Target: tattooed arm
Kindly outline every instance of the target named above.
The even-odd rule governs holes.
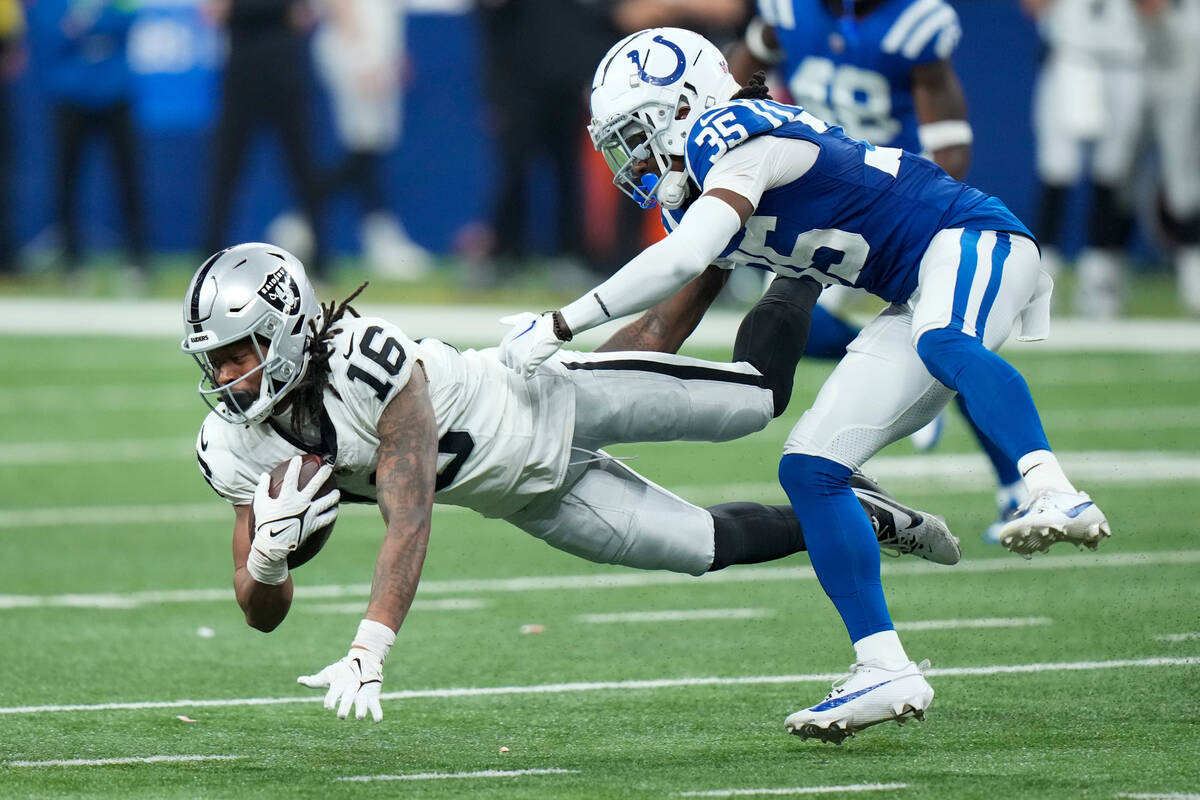
[[[675,353],[694,330],[727,281],[731,271],[711,266],[670,297],[647,311],[638,319],[619,330],[608,340],[597,348],[597,352],[610,351],[652,351]]]
[[[406,385],[389,403],[377,423],[380,442],[376,481],[378,501],[387,529],[376,564],[368,607],[347,655],[313,675],[301,675],[297,681],[309,687],[327,689],[323,705],[345,719],[353,706],[356,718],[362,719],[369,713],[376,722],[382,720],[381,691],[384,663],[413,600],[426,554],[436,480],[437,450],[437,427],[423,369],[414,369]]]
[[[385,409],[378,423],[380,440],[377,482],[378,501],[387,529],[376,564],[366,618],[383,624],[395,631],[399,629],[413,600],[427,548],[436,478],[437,454],[437,427],[423,369],[414,369],[410,380]]]

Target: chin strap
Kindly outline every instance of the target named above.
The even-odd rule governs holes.
[[[656,197],[659,203],[665,208],[671,210],[677,209],[682,206],[687,196],[688,181],[686,173],[679,171],[670,171],[658,181],[658,189]]]

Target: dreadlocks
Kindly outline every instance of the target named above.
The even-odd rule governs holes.
[[[360,315],[349,305],[369,284],[365,282],[340,303],[321,304],[323,322],[318,330],[315,320],[310,319],[308,324],[312,335],[308,343],[309,363],[304,378],[291,394],[291,428],[298,433],[310,425],[319,424],[323,407],[323,396],[329,382],[329,359],[333,354],[332,337],[342,329],[336,325],[348,311],[354,318]]]
[[[765,82],[766,76],[764,71],[761,70],[754,73],[745,86],[732,96],[732,100],[751,99],[772,99]]]

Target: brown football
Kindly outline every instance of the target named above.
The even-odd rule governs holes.
[[[334,523],[312,532],[300,547],[290,553],[287,559],[289,569],[295,569],[313,558],[325,545],[334,528]],[[298,481],[298,487],[305,487],[324,462],[319,455],[312,454],[303,454]],[[269,493],[272,498],[277,497],[287,470],[290,459],[280,462],[270,473]],[[325,496],[336,488],[335,479],[331,476],[313,497],[315,498]],[[253,540],[255,529],[255,521],[251,511],[250,536]]]

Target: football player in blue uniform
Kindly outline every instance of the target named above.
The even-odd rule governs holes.
[[[945,0],[757,0],[757,14],[747,28],[743,44],[730,58],[731,73],[743,83],[757,70],[774,66],[782,75],[795,103],[825,122],[837,125],[850,137],[923,154],[961,181],[970,162],[972,138],[964,94],[950,58],[962,35],[957,14]],[[1017,466],[974,425],[959,395],[960,410],[992,464],[997,478],[997,519],[983,532],[986,541],[998,542],[999,530],[1027,497]],[[814,311],[806,356],[839,359],[859,330],[818,306]],[[921,451],[934,447],[944,426],[942,414],[911,438]]]
[[[850,674],[824,701],[788,716],[785,728],[800,736],[838,742],[865,727],[890,719],[922,718],[934,695],[919,666],[909,659],[894,629],[883,594],[874,535],[848,484],[851,474],[881,448],[928,423],[957,390],[987,436],[1018,464],[1031,497],[1001,532],[1004,546],[1025,556],[1061,540],[1094,548],[1110,529],[1097,504],[1071,484],[1051,451],[1027,385],[1019,373],[994,352],[1018,324],[1022,339],[1041,339],[1048,333],[1051,280],[1041,272],[1037,245],[1026,227],[998,200],[952,179],[938,166],[920,156],[855,140],[799,107],[766,100],[764,90],[740,90],[718,48],[690,31],[666,28],[638,32],[615,44],[599,65],[593,81],[591,137],[615,173],[615,184],[639,202],[656,201],[669,212],[670,232],[603,283],[559,310],[524,317],[501,341],[501,358],[527,375],[576,333],[655,304],[710,266],[768,269],[795,281],[860,287],[890,303],[856,339],[786,440],[779,478],[806,533],[813,567],[848,630],[857,658]],[[761,358],[750,359],[771,381],[769,355],[777,341],[763,336]]]
[[[796,104],[823,120],[838,124],[853,138],[925,154],[958,180],[964,178],[969,164],[972,138],[963,91],[949,59],[962,35],[956,12],[945,0],[758,0],[758,13],[748,26],[743,47],[730,61],[734,76],[747,79],[754,71],[773,65],[780,71]]]

